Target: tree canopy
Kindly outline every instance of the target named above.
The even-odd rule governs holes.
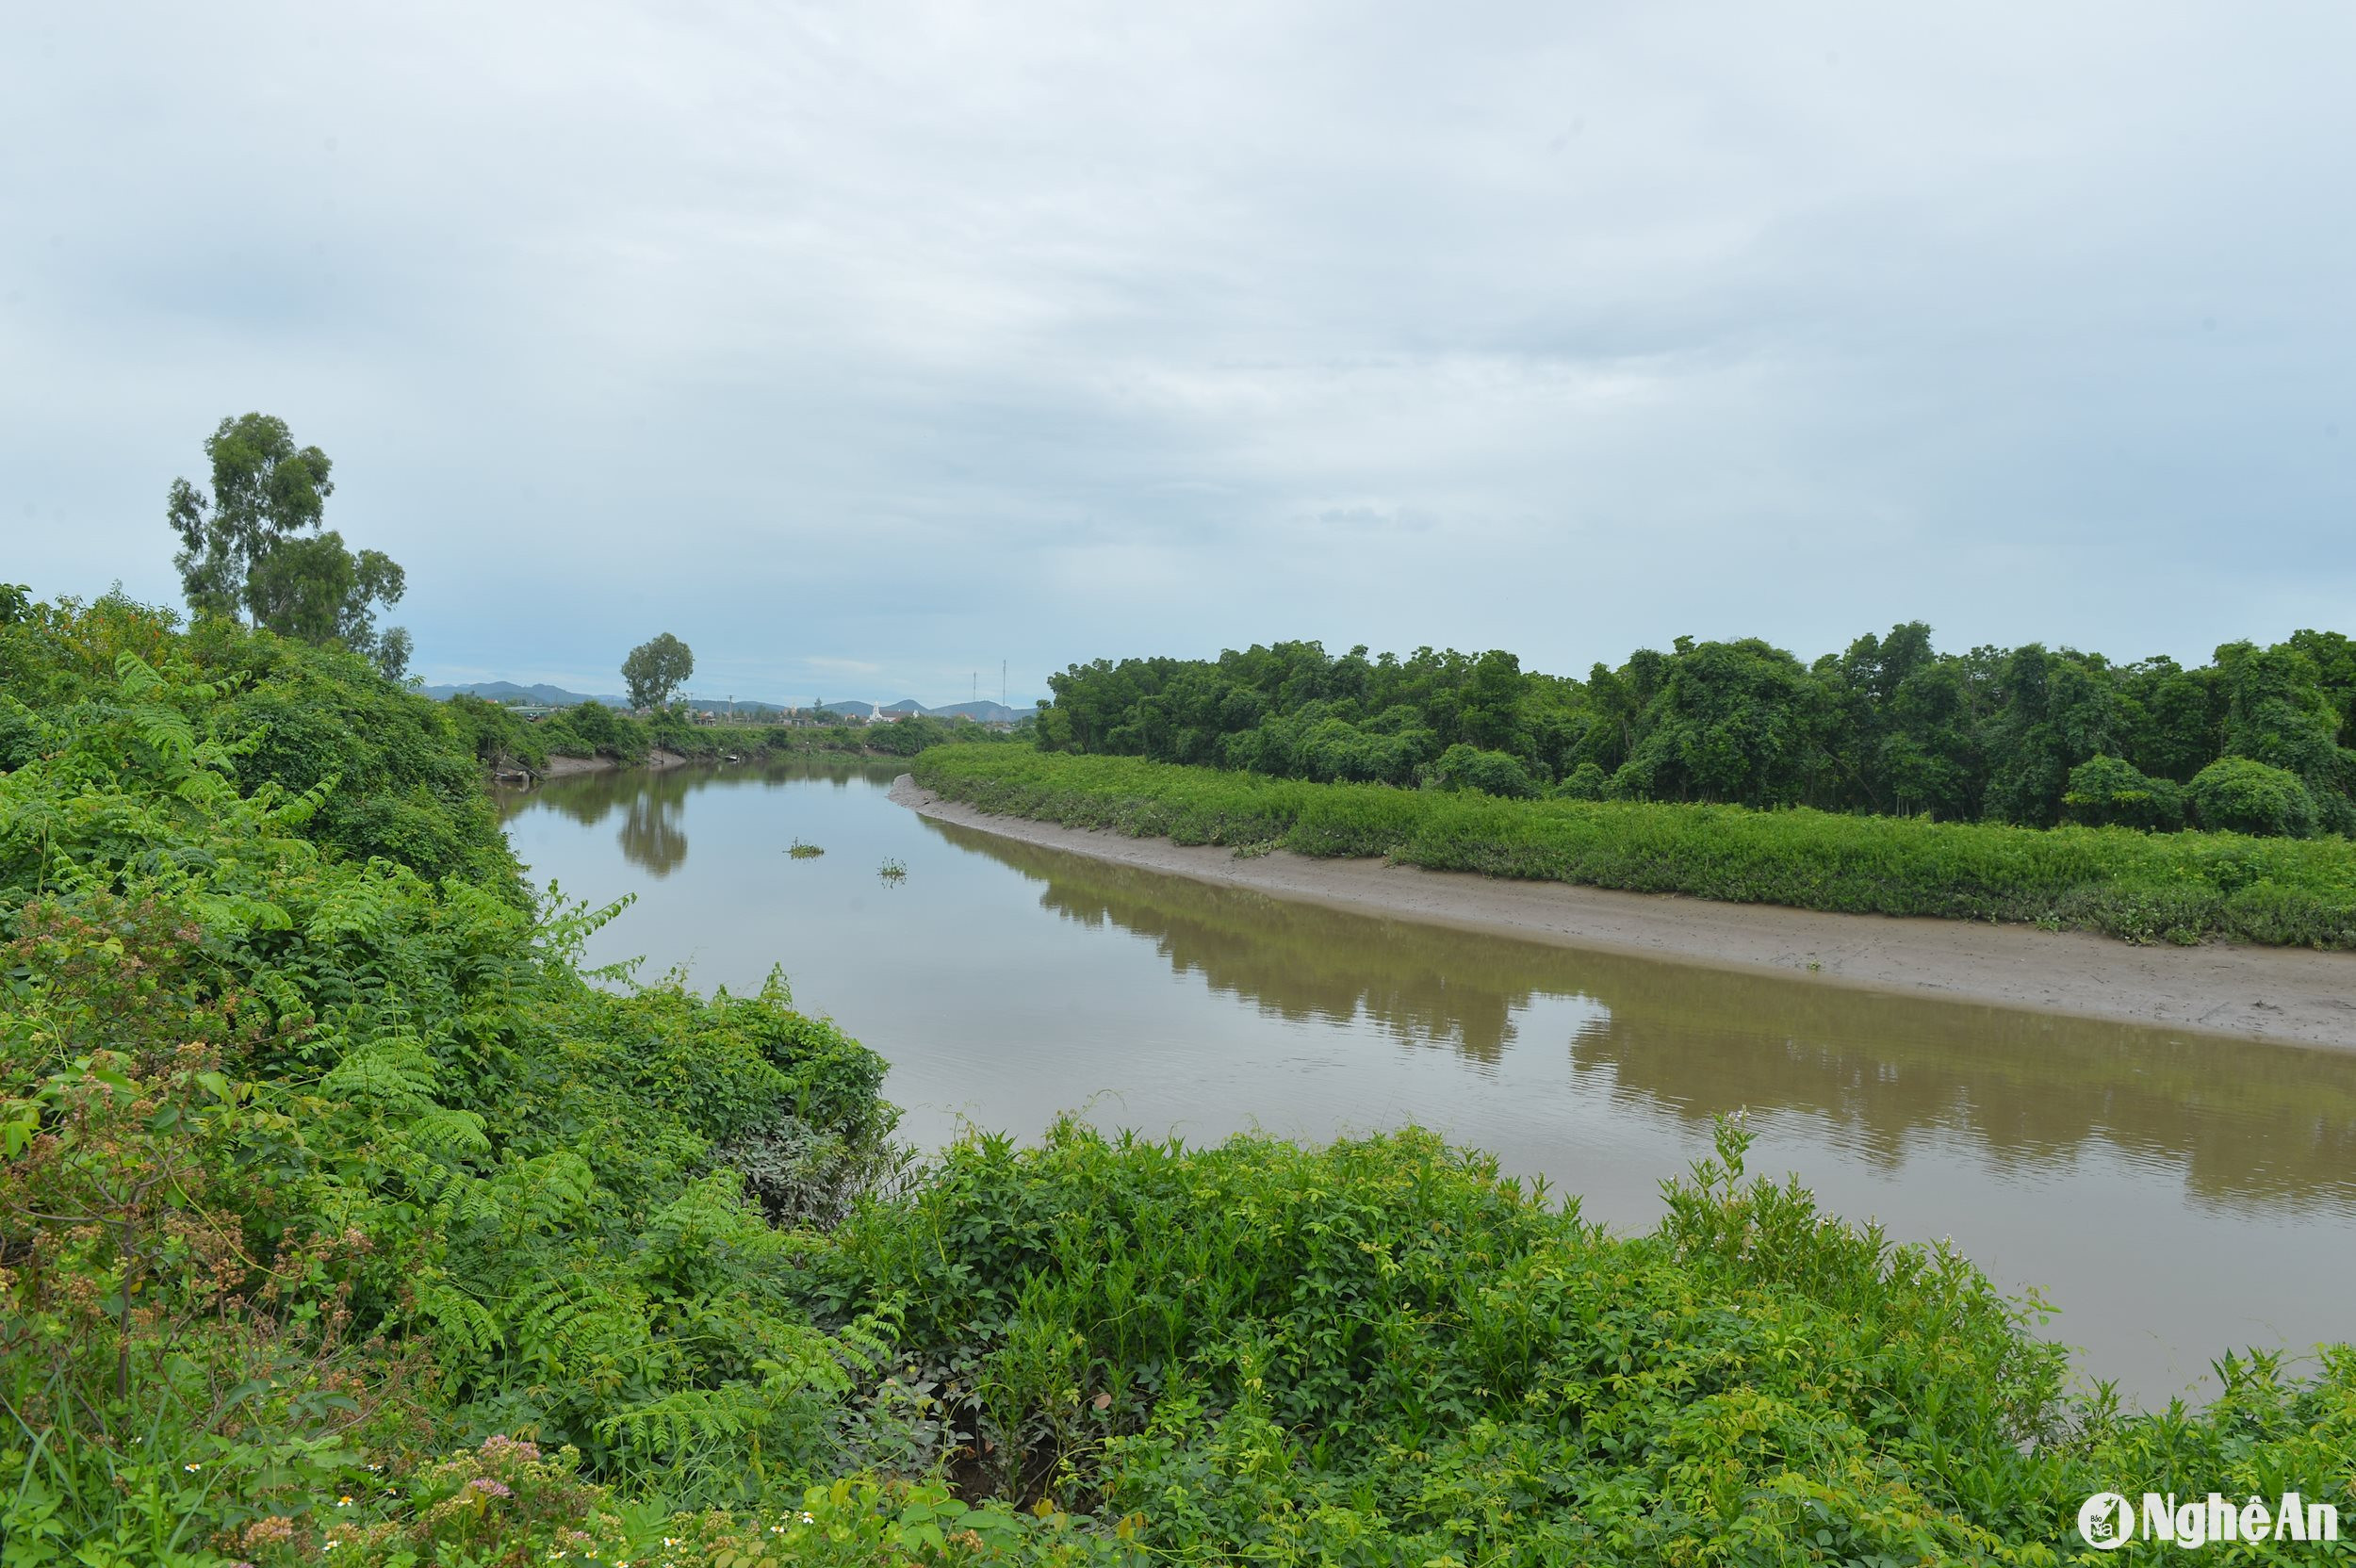
[[[405,628],[376,629],[376,608],[397,604],[406,589],[401,567],[379,550],[350,551],[339,532],[322,527],[325,501],[334,492],[331,459],[317,446],[298,448],[285,420],[257,413],[224,418],[205,443],[213,482],[209,495],[184,478],[174,479],[168,498],[168,521],[182,543],[175,560],[189,608],[200,615],[250,616],[254,625],[318,645],[339,645],[371,658],[389,679],[403,675],[413,643]]]
[[[633,648],[620,668],[633,707],[651,710],[665,707],[694,670],[694,658],[690,646],[667,631]]]
[[[1787,806],[2050,826],[2068,820],[2165,830],[2198,825],[2289,835],[2356,828],[2356,645],[2341,633],[2300,630],[2280,645],[2229,644],[2198,669],[2160,657],[2130,662],[2039,645],[1941,654],[1919,621],[1807,662],[1761,640],[1675,641],[1670,650],[1639,649],[1618,667],[1595,664],[1585,680],[1525,671],[1511,652],[1329,655],[1317,642],[1278,643],[1202,661],[1147,658],[1073,665],[1055,678],[1038,729],[1043,747],[1243,769],[1280,776],[1605,798]]]

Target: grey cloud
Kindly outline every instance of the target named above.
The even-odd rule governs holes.
[[[1316,6],[975,8],[879,5],[61,10],[0,62],[0,312],[4,573],[51,591],[171,593],[160,496],[221,414],[267,407],[337,458],[336,525],[406,563],[421,668],[608,685],[622,649],[667,627],[747,694],[805,694],[871,662],[875,696],[960,694],[963,672],[1008,657],[1021,693],[1070,660],[1304,635],[1383,646],[1499,645],[1564,670],[1681,633],[1763,633],[1809,653],[1917,614],[1952,645],[2043,637],[2137,655],[2348,619],[2356,231],[2336,195],[2356,119],[2338,78],[2356,21],[2330,8],[2233,16],[2197,7],[1652,8],[1583,17],[1541,5],[1409,13]]]

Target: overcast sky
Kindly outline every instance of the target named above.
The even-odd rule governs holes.
[[[899,4],[631,6],[62,6],[12,13],[0,66],[0,580],[176,601],[163,498],[224,414],[272,412],[335,461],[330,525],[405,564],[419,673],[609,688],[630,645],[665,629],[695,646],[699,694],[960,701],[1006,662],[1018,701],[1069,662],[1317,636],[1333,647],[1502,646],[1568,673],[1677,636],[1762,635],[1808,657],[1904,618],[1930,620],[1943,646],[2033,641],[2199,660],[2217,642],[2356,620],[2356,6],[2298,3],[1703,7]]]

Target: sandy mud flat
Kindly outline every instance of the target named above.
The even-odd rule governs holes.
[[[1828,913],[1431,871],[1371,859],[1317,859],[1281,851],[1247,860],[1219,846],[1193,846],[992,814],[935,796],[904,774],[892,788],[892,799],[926,817],[1111,861],[1325,905],[1578,947],[1604,949],[1730,968],[1781,970],[1813,981],[2321,1046],[2356,1050],[2356,955],[2216,943],[2191,948],[2135,946],[2095,934],[1940,920]]]

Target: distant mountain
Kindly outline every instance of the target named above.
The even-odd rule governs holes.
[[[877,710],[884,714],[915,714],[942,719],[970,718],[980,723],[1010,723],[1028,715],[1026,711],[989,699],[928,708],[911,699],[902,699]]]
[[[829,700],[819,703],[817,710],[863,717],[871,717],[878,710],[875,705],[869,702],[851,700]]]
[[[1032,715],[1033,711],[1015,708],[991,700],[985,699],[924,710],[934,717],[967,717],[982,723],[1012,723]]]
[[[593,697],[544,683],[526,686],[504,680],[497,680],[425,687],[425,694],[443,701],[463,693],[499,703],[523,703],[550,707],[568,707],[593,700],[609,707],[627,709],[630,705],[626,697],[618,695],[601,695]]]

